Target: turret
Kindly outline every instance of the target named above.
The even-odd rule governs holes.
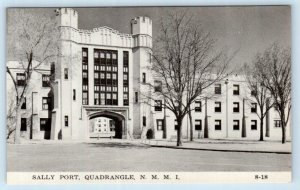
[[[131,34],[133,35],[134,41],[134,47],[139,47],[139,46],[152,48],[152,20],[148,17],[143,16],[139,16],[131,20]]]
[[[57,19],[59,26],[68,26],[73,28],[78,29],[78,12],[73,9],[69,8],[58,8],[60,9],[56,9],[55,11],[57,18]]]

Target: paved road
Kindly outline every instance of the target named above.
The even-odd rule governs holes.
[[[127,171],[220,171],[289,171],[291,168],[291,154],[244,153],[232,152],[220,152],[192,150],[185,150],[162,148],[155,148],[144,145],[127,143],[128,142],[105,142],[101,143],[70,143],[64,144],[60,143],[48,144],[29,144],[19,145],[7,144],[7,171],[21,171],[25,172],[34,171]]]

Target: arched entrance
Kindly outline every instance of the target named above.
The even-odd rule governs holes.
[[[94,122],[89,122],[90,136],[91,137],[110,137],[122,139],[122,138],[126,133],[125,117],[122,115],[114,112],[106,111],[100,111],[102,112],[97,112],[90,115],[89,116],[89,121],[93,121]],[[98,126],[97,130],[94,129],[97,124]],[[93,128],[93,130],[90,129]]]

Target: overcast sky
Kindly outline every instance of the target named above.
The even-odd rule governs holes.
[[[263,50],[274,42],[277,42],[286,47],[290,47],[291,39],[291,14],[289,6],[245,6],[243,7],[186,7],[187,11],[195,15],[197,20],[200,22],[205,30],[211,33],[212,37],[217,40],[217,46],[228,50],[232,52],[238,50],[238,53],[232,62],[233,64],[238,66],[246,62],[250,62],[256,53]],[[135,17],[140,16],[147,16],[151,18],[153,22],[153,37],[157,36],[159,29],[159,20],[169,11],[179,10],[183,8],[169,7],[130,7],[126,8],[75,8],[79,14],[79,29],[90,29],[102,26],[108,26],[121,32],[122,33],[130,33],[130,20]],[[54,8],[48,8],[42,11],[50,14],[54,14]],[[41,10],[36,10],[36,12],[41,12]]]

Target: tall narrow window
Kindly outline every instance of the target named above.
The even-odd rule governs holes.
[[[159,131],[163,130],[163,126],[164,120],[162,119],[158,119],[156,120],[157,122],[157,130]]]
[[[215,120],[215,130],[221,130],[221,120]]]
[[[50,87],[50,76],[48,75],[43,74],[42,77],[42,87]]]
[[[239,95],[239,85],[234,84],[233,87],[233,95]]]
[[[215,112],[221,112],[221,102],[215,102]]]
[[[195,101],[195,112],[201,112],[201,106],[202,108],[201,102],[202,101]]]
[[[146,83],[146,73],[142,73],[142,82],[145,83]]]
[[[88,84],[89,82],[88,77],[89,73],[88,68],[88,48],[82,48],[82,104],[84,105],[88,105],[88,98],[89,94],[88,89]],[[99,55],[95,54],[94,55],[95,62],[99,62]],[[76,92],[74,88],[73,95],[73,100],[77,99],[76,98]],[[99,66],[95,68],[95,70],[98,69]]]
[[[51,120],[48,118],[40,118],[40,131],[50,131],[51,129]]]
[[[221,84],[215,84],[215,94],[221,94]]]
[[[251,103],[251,113],[256,113],[257,111],[257,103]]]
[[[257,120],[251,120],[251,130],[257,130]]]
[[[51,107],[51,98],[49,97],[42,97],[42,109],[45,110],[50,110],[51,109],[50,105]]]
[[[154,91],[157,92],[161,92],[162,90],[162,82],[160,81],[156,81],[158,80],[154,81]]]
[[[69,125],[69,123],[68,116],[65,116],[65,127],[68,127]]]
[[[76,91],[77,90],[73,89],[73,100],[76,100]]]
[[[162,100],[155,100],[155,111],[162,111]]]
[[[281,121],[279,120],[274,120],[274,127],[277,128],[281,128]]]
[[[18,73],[16,74],[17,86],[24,86],[25,84],[25,80],[26,76],[25,78],[25,73]]]
[[[21,131],[27,131],[27,119],[25,118],[21,118]]]
[[[195,120],[195,130],[202,130],[202,120]]]
[[[68,68],[64,68],[64,79],[68,79]]]
[[[233,102],[233,112],[238,113],[239,111],[239,102]]]
[[[239,120],[233,120],[233,130],[239,130]]]
[[[138,92],[135,92],[135,102],[138,103]]]

